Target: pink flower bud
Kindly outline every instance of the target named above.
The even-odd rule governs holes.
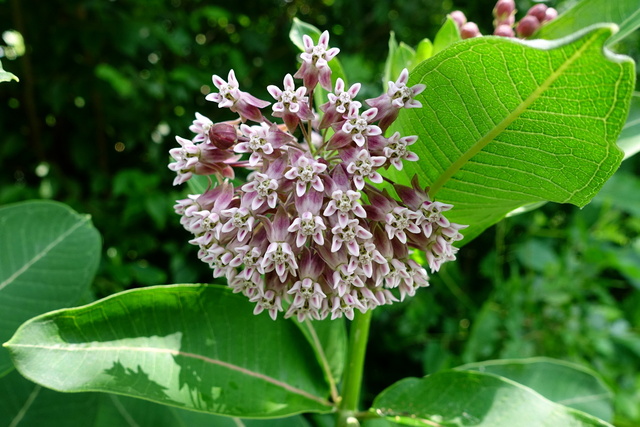
[[[461,27],[466,23],[467,23],[467,19],[463,12],[458,10],[451,12],[449,15],[456,23],[459,29]]]
[[[507,26],[513,27],[515,23],[515,14],[511,14],[501,19],[502,18],[496,18],[493,22],[494,27],[496,28],[500,26],[501,25],[509,25]]]
[[[493,10],[493,16],[499,19],[502,19],[507,16],[511,15],[515,13],[515,2],[512,0],[498,0]]]
[[[528,15],[520,20],[516,28],[516,31],[519,37],[524,38],[530,37],[532,35],[537,31],[540,26],[540,21],[534,16]]]
[[[217,148],[225,150],[231,147],[236,143],[237,139],[237,135],[235,127],[226,123],[215,123],[210,127],[209,132],[209,138],[212,144],[216,146]]]
[[[552,8],[548,8],[546,11],[544,20],[543,21],[543,22],[547,22],[552,20],[555,19],[558,15],[558,13],[556,9]]]
[[[468,22],[461,26],[460,30],[461,38],[463,39],[467,39],[481,36],[478,26],[473,22]]]
[[[539,3],[535,5],[528,10],[527,15],[529,16],[533,16],[537,18],[539,22],[542,22],[545,18],[546,12],[548,7],[544,4]]]
[[[499,25],[495,30],[493,34],[497,36],[506,37],[514,37],[515,35],[513,28],[509,25],[505,25],[503,24],[504,25]]]

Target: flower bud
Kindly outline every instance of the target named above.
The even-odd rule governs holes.
[[[500,20],[515,13],[515,2],[512,0],[498,0],[493,10],[493,16]]]
[[[543,22],[547,22],[550,21],[554,19],[558,16],[558,13],[556,9],[552,8],[547,8]]]
[[[463,12],[458,10],[451,12],[449,15],[456,23],[459,29],[460,28],[466,23],[467,23],[467,19]]]
[[[539,3],[535,5],[528,10],[527,15],[529,16],[533,16],[537,18],[539,22],[541,22],[545,19],[545,15],[548,7],[544,4]]]
[[[237,139],[237,135],[235,127],[226,123],[216,123],[211,126],[209,133],[209,138],[213,145],[215,145],[217,148],[225,150],[231,147],[236,143]]]
[[[495,30],[493,34],[497,36],[506,37],[514,37],[515,35],[513,28],[509,25],[505,25],[503,24],[504,25],[499,25]]]
[[[463,39],[467,39],[481,36],[478,26],[473,22],[468,22],[463,25],[460,29],[461,38]]]
[[[496,28],[502,25],[506,25],[510,27],[513,27],[515,23],[515,14],[511,14],[501,19],[499,18],[494,19],[493,23],[494,27],[495,28]]]
[[[527,15],[519,21],[517,26],[516,31],[519,37],[524,38],[530,37],[532,35],[537,31],[540,26],[540,22],[535,16]]]

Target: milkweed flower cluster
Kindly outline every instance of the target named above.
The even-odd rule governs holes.
[[[364,101],[366,107],[355,99],[362,85],[357,83],[349,87],[339,77],[332,88],[330,62],[338,53],[338,48],[329,48],[329,34],[324,32],[315,46],[310,37],[304,36],[305,51],[301,56],[302,64],[295,75],[285,75],[282,88],[271,84],[267,90],[274,99],[271,117],[283,119],[281,124],[264,117],[268,102],[241,91],[234,72],[230,71],[226,81],[215,74],[212,80],[218,91],[205,98],[240,115],[236,121],[216,123],[198,113],[190,129],[196,135],[189,139],[175,137],[180,146],[169,151],[175,161],[168,166],[177,173],[173,185],[182,184],[195,174],[215,176],[215,185],[202,194],[191,195],[174,205],[182,224],[194,236],[189,242],[199,247],[198,257],[212,268],[214,277],[225,277],[234,292],[241,292],[255,304],[255,314],[266,310],[274,320],[280,312],[300,320],[346,317],[352,319],[356,309],[361,312],[413,296],[418,288],[430,285],[427,271],[411,257],[413,248],[424,251],[431,272],[437,271],[443,263],[455,259],[457,250],[453,243],[463,238],[460,230],[465,227],[451,222],[443,215],[453,206],[432,200],[415,179],[410,187],[392,184],[397,198],[375,185],[384,182],[379,170],[390,167],[402,170],[404,161],[418,161],[418,156],[410,150],[418,137],[401,135],[396,132],[385,138],[386,131],[402,109],[422,107],[414,97],[424,90],[424,85],[407,86],[408,70],[404,70],[381,96]],[[327,102],[314,109],[311,103],[318,85],[329,92]],[[251,170],[244,185],[232,184],[236,168]]]

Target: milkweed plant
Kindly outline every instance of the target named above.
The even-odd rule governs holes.
[[[464,244],[501,219],[549,201],[585,206],[624,160],[638,150],[635,145],[617,146],[616,141],[626,119],[635,82],[634,61],[610,49],[640,26],[633,1],[584,0],[561,14],[540,2],[520,15],[513,0],[499,0],[493,10],[493,35],[484,35],[460,10],[451,13],[433,41],[424,38],[414,49],[391,36],[380,96],[361,97],[362,82],[351,82],[328,33],[295,19],[289,36],[301,52],[291,72],[267,87],[268,100],[245,91],[235,70],[215,70],[212,92],[206,96],[208,115],[197,113],[186,136],[177,136],[168,167],[175,172],[174,186],[191,186],[174,207],[199,259],[210,267],[216,285],[170,285],[123,292],[83,307],[53,311],[27,320],[6,344],[8,365],[40,385],[62,391],[105,391],[190,410],[179,412],[188,425],[244,425],[240,418],[253,419],[251,425],[315,425],[542,426],[609,426],[611,414],[597,406],[571,404],[585,395],[603,396],[609,393],[594,373],[576,365],[547,359],[502,364],[490,361],[397,381],[367,403],[360,398],[372,311],[424,292],[443,264],[455,261]],[[545,376],[583,384],[551,393],[531,378]],[[5,217],[20,222],[20,210],[4,208]],[[84,217],[64,211],[78,221],[79,230],[90,227]]]

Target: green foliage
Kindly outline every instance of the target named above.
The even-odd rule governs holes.
[[[606,0],[582,0],[576,4],[556,19],[541,27],[534,36],[547,39],[557,39],[571,34],[582,29],[597,23],[604,22],[609,22],[619,25],[619,30],[606,44],[613,45],[629,35],[638,28],[640,27],[640,12],[637,1],[633,0],[618,0],[614,2]]]
[[[196,109],[222,121],[225,113],[206,104],[200,95],[211,89],[210,76],[235,68],[242,88],[266,99],[266,84],[279,84],[292,65],[289,28],[294,14],[311,23],[293,22],[300,27],[293,40],[328,29],[350,81],[379,81],[390,31],[394,36],[388,59],[397,71],[407,64],[410,70],[439,50],[431,42],[448,45],[456,41],[443,3],[394,1],[365,4],[343,0],[320,2],[292,1],[283,6],[255,0],[213,6],[194,2],[78,2],[0,2],[0,16],[24,14],[28,57],[16,61],[20,84],[0,85],[0,99],[6,106],[0,115],[3,136],[0,157],[6,173],[0,175],[0,203],[43,197],[63,200],[81,212],[89,212],[104,236],[106,250],[92,291],[99,297],[130,288],[157,284],[211,281],[210,273],[197,262],[169,206],[184,193],[168,191],[167,150],[173,146],[171,135],[184,133]],[[575,407],[609,421],[608,387],[614,391],[615,426],[630,427],[639,424],[640,298],[640,183],[637,177],[637,159],[630,158],[584,210],[552,205],[504,220],[466,245],[456,265],[448,265],[431,279],[433,286],[411,300],[375,312],[362,407],[391,398],[393,414],[411,424],[406,405],[417,396],[401,399],[376,394],[402,377],[441,372],[416,382],[420,393],[434,392],[434,400],[417,400],[416,406],[435,423],[445,411],[426,413],[428,404],[452,393],[486,389],[508,393],[507,412],[514,413],[517,399],[527,400],[520,414],[531,414],[536,404],[565,419],[553,425],[601,425],[588,416],[549,401],[572,406],[572,396],[586,398],[593,404]],[[53,312],[30,321],[19,334],[20,340],[40,340],[24,333],[28,329],[47,331],[42,319],[56,319],[49,327],[64,326],[65,334],[50,333],[46,339],[74,338],[43,354],[71,353],[60,361],[71,371],[99,340],[117,331],[124,335],[113,344],[129,346],[122,363],[105,341],[95,347],[113,364],[103,370],[104,389],[147,397],[147,392],[175,393],[183,404],[197,406],[214,394],[215,387],[190,395],[186,382],[201,385],[212,378],[199,373],[214,369],[202,359],[197,369],[180,354],[181,345],[210,360],[223,360],[197,352],[209,345],[232,353],[239,339],[247,350],[232,357],[269,364],[293,382],[305,381],[313,398],[326,400],[344,370],[346,335],[343,322],[304,323],[277,321],[287,350],[307,364],[300,379],[292,375],[302,361],[289,358],[266,329],[275,325],[263,316],[253,317],[246,302],[218,288],[182,285],[190,291],[172,299],[172,288],[129,292],[86,307]],[[11,372],[0,379],[0,425],[214,425],[283,426],[333,425],[333,415],[267,420],[242,420],[196,412],[113,394],[52,392]],[[567,36],[593,23],[613,21],[621,30],[606,42],[603,37],[586,50],[599,61],[598,72],[614,63],[598,50],[604,44],[639,54],[630,35],[639,23],[635,1],[583,0],[538,33],[548,39]],[[34,279],[38,294],[26,285],[0,288],[0,338],[8,338],[22,321],[46,311],[75,304],[87,288],[76,283],[88,270],[57,288],[56,306],[47,306],[42,294],[50,280]],[[634,96],[630,116],[617,142],[627,158],[639,150],[637,101]],[[34,364],[38,352],[18,347],[20,366],[67,385],[73,380]],[[453,426],[496,411],[485,412],[488,399],[469,400],[473,412],[449,407]],[[487,28],[493,1],[460,1],[454,3]],[[517,360],[541,355],[555,357],[592,367],[606,380],[605,388],[591,372],[555,361]],[[531,202],[529,194],[501,206],[486,225],[502,217],[510,208]],[[596,109],[602,100],[586,90],[571,101]],[[605,138],[609,152],[624,117],[613,117]],[[477,63],[466,61],[454,75],[457,88],[459,75],[477,77]],[[469,116],[494,111],[503,94],[472,110]],[[55,230],[55,216],[42,218],[31,232]],[[445,371],[462,363],[471,363],[488,373]],[[71,313],[88,322],[81,332],[62,317]],[[313,399],[300,403],[299,410],[332,408]],[[379,85],[362,85],[361,99],[379,95]],[[446,140],[430,136],[434,128],[419,129],[423,141],[433,137],[437,151]],[[0,348],[0,374],[12,368],[5,348]],[[80,370],[92,386],[91,366],[107,362],[94,360]],[[511,73],[521,59],[509,57],[500,63]],[[547,188],[539,181],[519,180],[538,193]],[[15,292],[30,303],[3,306]],[[107,308],[118,329],[91,308]],[[366,420],[367,427],[396,425],[385,419]],[[475,85],[480,97],[492,92],[494,85]],[[82,259],[69,267],[74,271],[97,262]],[[583,132],[592,124],[575,120],[573,132]],[[450,92],[443,91],[444,106],[457,105]],[[266,385],[252,387],[249,404],[261,402],[255,391]],[[435,195],[439,201],[451,191],[446,183]],[[152,359],[176,370],[150,368]],[[566,39],[555,53],[565,54],[571,45]],[[226,337],[211,344],[212,329]],[[626,85],[617,102],[623,103],[631,90]],[[618,156],[613,155],[607,174],[617,168]],[[1,249],[0,272],[9,259]],[[161,325],[167,333],[145,333]],[[0,246],[10,241],[2,228]],[[50,262],[54,252],[45,254],[39,262]],[[151,379],[170,386],[164,389],[153,386]],[[462,381],[457,389],[444,389],[454,381]],[[468,42],[489,47],[493,40]],[[440,388],[421,389],[430,380]],[[387,72],[383,84],[398,77]],[[510,168],[517,154],[504,159]],[[444,49],[439,56],[457,60]],[[572,87],[579,89],[590,84],[585,80]],[[518,2],[521,15],[529,3]],[[196,297],[199,288],[210,299]],[[228,371],[215,379],[232,378]],[[175,331],[189,335],[176,340]],[[391,387],[402,392],[403,382]],[[585,204],[595,190],[577,204]],[[598,176],[598,188],[607,177]],[[439,173],[447,166],[433,165]],[[530,169],[542,177],[541,168]]]
[[[579,365],[546,358],[533,358],[531,359],[508,359],[479,362],[466,365],[456,368],[462,370],[472,370],[504,377],[530,388],[550,400],[579,410],[606,421],[611,421],[613,410],[612,400],[613,396],[611,391],[594,372],[590,371]]]
[[[388,176],[407,185],[413,175],[418,175],[423,185],[430,185],[430,195],[445,203],[457,206],[450,216],[451,221],[470,225],[465,234],[465,243],[513,210],[526,204],[546,200],[583,206],[591,199],[618,167],[623,156],[614,143],[625,121],[635,78],[634,62],[630,59],[603,54],[603,45],[615,30],[609,26],[592,29],[558,43],[530,45],[501,38],[475,38],[455,45],[415,69],[410,82],[426,84],[426,90],[418,96],[424,108],[408,110],[400,119],[398,128],[403,135],[418,134],[421,143],[415,150],[422,162],[407,165],[401,172],[391,171]],[[536,62],[536,68],[526,65]]]
[[[0,341],[6,341],[20,324],[41,313],[75,304],[87,292],[97,269],[101,250],[99,234],[92,224],[89,216],[79,214],[62,204],[50,201],[33,201],[0,207],[0,253],[4,255],[0,259]],[[13,368],[7,350],[0,347],[0,376]]]
[[[194,427],[204,426],[235,427],[242,425],[248,427],[309,427],[308,423],[300,416],[274,420],[245,420],[202,413],[154,403],[146,400],[130,398],[120,395],[96,393],[77,393],[73,394],[56,392],[30,382],[14,372],[0,379],[0,393],[3,397],[0,401],[0,421],[5,425],[45,425],[53,427],[109,427],[127,425],[162,427],[173,427],[177,426]]]
[[[480,427],[538,427],[573,426],[577,427],[598,426],[612,426],[604,421],[546,399],[529,388],[502,377],[473,371],[443,371],[421,379],[409,378],[400,381],[382,392],[372,405],[375,411],[403,425],[433,425],[449,427],[472,425]]]
[[[262,418],[280,417],[305,412],[322,412],[331,410],[331,404],[326,400],[329,390],[311,348],[291,320],[272,321],[266,314],[253,316],[252,306],[243,295],[233,294],[229,288],[201,285],[177,285],[165,287],[153,287],[121,293],[84,307],[57,311],[37,317],[24,324],[7,344],[17,368],[25,377],[58,391],[104,391],[144,398],[160,403],[216,414]]]

